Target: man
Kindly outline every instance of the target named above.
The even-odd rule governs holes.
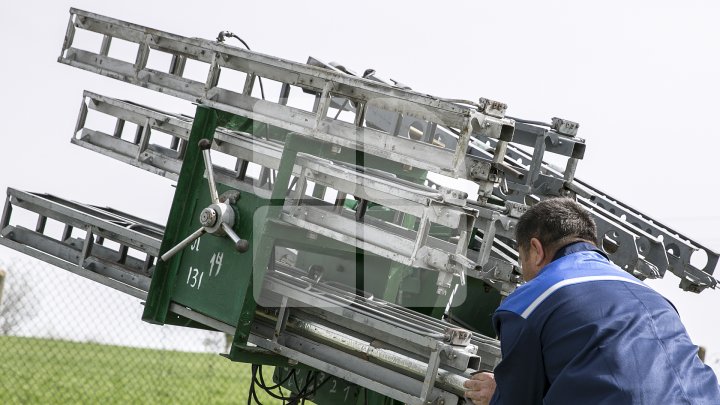
[[[613,264],[595,244],[597,231],[592,217],[574,200],[559,198],[542,201],[531,207],[519,220],[516,233],[521,271],[526,282],[503,301],[493,316],[493,322],[501,343],[502,359],[493,373],[479,373],[466,382],[466,396],[476,404],[695,404],[720,404],[720,389],[713,371],[702,363],[673,306],[659,294]]]

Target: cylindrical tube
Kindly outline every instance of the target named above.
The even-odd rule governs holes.
[[[375,363],[387,365],[407,375],[424,379],[428,369],[428,363],[414,359],[389,349],[378,347],[378,342],[372,342],[349,335],[316,322],[302,320],[292,315],[287,321],[286,329],[317,341],[321,341],[344,351],[355,354]],[[434,386],[460,396],[464,394],[463,383],[468,379],[465,377],[439,368]],[[258,311],[257,314],[269,319],[275,320],[274,317],[264,312]]]

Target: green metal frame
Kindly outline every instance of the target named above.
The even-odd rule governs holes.
[[[192,245],[182,250],[167,262],[159,260],[153,276],[143,317],[145,321],[162,324],[171,319],[169,308],[172,301],[228,324],[236,326],[238,342],[246,343],[255,309],[255,302],[252,295],[252,254],[238,252],[228,238],[211,235],[203,235]],[[205,106],[198,106],[195,117],[163,240],[161,244],[161,252],[167,251],[200,226],[198,219],[200,211],[211,204],[201,151],[196,144],[202,139],[212,140],[218,121],[218,112]],[[269,202],[250,193],[240,192],[239,201],[234,206],[236,220],[233,228],[238,235],[252,241],[253,219],[258,208],[266,206]],[[231,189],[222,184],[217,184],[218,191],[221,195]]]
[[[235,361],[276,366],[279,373],[293,369],[310,369],[302,364],[293,365],[286,357],[247,345],[263,278],[273,256],[275,246],[287,246],[299,249],[297,267],[307,268],[312,264],[324,265],[327,278],[347,284],[354,282],[356,288],[437,318],[443,316],[449,297],[435,296],[437,274],[429,271],[419,271],[317,234],[315,240],[308,241],[308,232],[279,221],[298,153],[305,153],[320,157],[371,167],[394,173],[400,178],[416,182],[424,181],[426,172],[349,149],[333,150],[332,145],[200,105],[197,109],[160,251],[166,252],[198,228],[200,211],[211,204],[202,153],[198,146],[200,139],[211,140],[218,126],[251,133],[256,136],[284,141],[284,149],[270,199],[263,199],[254,194],[237,191],[241,197],[233,206],[236,219],[233,230],[251,244],[247,253],[238,253],[228,238],[204,234],[198,242],[182,250],[167,262],[158,260],[152,280],[142,320],[159,324],[172,324],[200,328],[204,326],[169,311],[171,301],[236,327],[228,359]],[[483,289],[480,281],[470,280],[467,288],[488,293],[468,295],[464,303],[450,311],[453,317],[468,326],[491,335],[490,315],[501,298],[492,290]],[[315,403],[337,403],[340,398],[359,404],[398,405],[397,401],[337,379],[334,384],[324,385],[314,393]],[[370,205],[365,215],[383,218],[392,213],[383,207]],[[313,197],[322,198],[326,188],[318,184],[313,191]],[[414,218],[405,217],[401,225],[411,229],[416,226]],[[441,227],[432,227],[431,234],[442,235],[448,231]],[[225,184],[217,184],[219,194],[230,191]],[[356,270],[343,274],[342,267]],[[430,296],[435,297],[431,305],[426,305]],[[372,273],[366,273],[364,268],[372,268]],[[292,383],[284,386],[293,391]]]

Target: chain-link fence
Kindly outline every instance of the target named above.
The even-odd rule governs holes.
[[[227,352],[227,340],[225,334],[177,327],[151,325],[141,321],[142,305],[140,300],[35,260],[24,257],[0,261],[0,268],[5,271],[4,287],[0,301],[0,404],[150,403],[154,404],[247,403],[251,366],[232,362],[217,354]],[[266,398],[262,403],[274,403]]]
[[[216,353],[227,353],[227,340],[224,334],[178,327],[150,325],[141,321],[142,305],[140,300],[30,258],[24,257],[0,261],[0,267],[6,274],[0,298],[0,404],[83,404],[146,403],[150,404],[247,403],[252,371],[249,365],[230,362]],[[720,369],[720,353],[710,350],[704,360],[716,369]],[[271,398],[258,391],[259,401],[264,404],[278,404],[282,402]],[[265,379],[269,381],[272,368],[266,367]]]

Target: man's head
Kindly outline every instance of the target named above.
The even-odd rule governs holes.
[[[566,198],[552,198],[535,204],[523,215],[518,222],[516,230],[516,237],[523,277],[527,282],[535,277],[541,269],[552,260],[557,250],[570,243],[578,241],[584,241],[596,244],[597,228],[591,215],[574,200]]]

